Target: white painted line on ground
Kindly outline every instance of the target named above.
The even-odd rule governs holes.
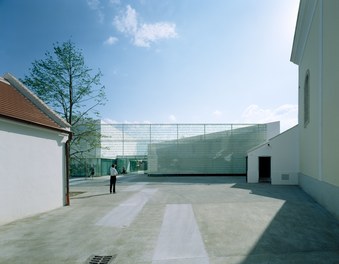
[[[164,216],[163,221],[154,254],[152,264],[168,264],[172,263],[203,264],[209,264],[209,258],[204,245],[194,214],[191,204],[172,204],[166,206],[166,210]]]
[[[119,205],[119,206],[114,208],[107,214],[96,223],[96,225],[115,227],[119,227],[120,228],[129,226],[131,224],[147,202],[158,189],[145,189],[137,193],[127,200]]]

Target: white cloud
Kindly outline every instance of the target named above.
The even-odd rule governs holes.
[[[137,14],[135,10],[129,5],[127,5],[126,12],[119,17],[115,17],[113,24],[114,24],[117,30],[123,33],[125,33],[129,35],[134,35],[137,31],[138,24],[137,19]]]
[[[105,118],[101,120],[101,124],[116,124],[119,123],[115,120],[113,120],[109,118]]]
[[[160,22],[162,23],[148,24],[144,24],[140,26],[138,30],[134,36],[134,43],[136,46],[145,47],[149,47],[152,42],[156,42],[157,40],[164,39],[175,38],[177,35],[175,28],[175,24]]]
[[[130,121],[126,120],[122,123],[125,124],[151,124],[151,122],[147,120],[141,121]]]
[[[97,12],[100,24],[101,23],[105,22],[104,21],[105,16],[102,10],[104,8],[101,5],[100,0],[87,0],[87,4],[89,7],[91,9]]]
[[[213,111],[210,115],[209,117],[208,115],[208,119],[207,123],[222,123],[224,118],[223,116],[223,112],[219,110],[217,110]]]
[[[126,120],[122,122],[118,121],[108,118],[105,118],[101,120],[101,124],[151,124],[151,122],[147,120],[141,121],[130,121]]]
[[[110,0],[109,2],[111,3],[109,4],[116,5],[120,4],[120,0]]]
[[[176,122],[177,120],[176,116],[174,115],[170,115],[168,118],[170,122]]]
[[[90,8],[94,10],[95,10],[99,9],[100,5],[100,0],[87,0],[87,3]]]
[[[138,22],[138,15],[135,9],[128,5],[127,4],[126,11],[119,16],[116,16],[113,23],[116,28],[119,32],[123,33],[131,37],[134,45],[141,47],[150,47],[151,44],[157,42],[158,40],[165,39],[173,38],[177,37],[176,29],[176,25],[174,23],[160,22],[151,24],[143,23]]]
[[[222,114],[222,112],[218,110],[216,110],[211,114],[215,117],[220,117]]]
[[[298,123],[298,105],[292,105],[288,104],[282,105],[274,109],[265,109],[261,108],[257,105],[254,104],[247,107],[244,111],[242,115],[242,122],[247,123],[265,123],[277,121],[280,121],[280,126],[282,132],[292,127]]]
[[[103,44],[107,45],[111,45],[115,44],[118,40],[118,38],[111,36],[103,42],[105,43]]]

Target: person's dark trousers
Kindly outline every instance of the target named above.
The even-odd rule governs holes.
[[[113,193],[115,193],[116,178],[116,176],[111,176],[110,179],[110,193],[112,193],[112,184],[113,186]]]

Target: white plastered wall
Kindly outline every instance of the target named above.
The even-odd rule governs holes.
[[[299,157],[299,147],[298,149],[299,136],[298,127],[296,126],[271,139],[266,143],[253,149],[248,152],[248,162],[247,179],[249,183],[255,183],[259,182],[259,157],[271,157],[271,184],[292,185],[298,185]]]
[[[22,218],[54,209],[63,206],[64,201],[65,161],[65,150],[64,146],[68,136],[55,131],[39,128],[28,125],[23,125],[19,123],[0,119],[0,182],[0,225]]]
[[[332,213],[339,219],[339,206],[338,147],[338,115],[335,114],[338,108],[338,101],[339,95],[337,87],[339,78],[338,75],[338,48],[339,38],[337,33],[338,21],[337,11],[339,7],[339,1],[334,0],[328,1],[322,1],[318,0],[316,3],[312,19],[309,24],[309,31],[307,37],[307,41],[303,51],[301,61],[298,63],[299,67],[299,87],[304,88],[305,75],[308,69],[310,73],[310,123],[304,128],[300,127],[300,169],[299,180],[300,186],[320,204]],[[299,90],[299,119],[301,123],[303,122],[303,88]],[[309,4],[308,0],[303,2]]]

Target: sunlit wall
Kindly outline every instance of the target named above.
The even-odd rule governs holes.
[[[268,139],[268,135],[279,134],[279,123],[272,123],[276,124],[246,125],[177,125],[177,135],[175,139],[158,142],[149,144],[148,151],[148,174],[153,175],[171,174],[174,175],[197,174],[198,175],[203,174],[242,175],[246,174],[246,156],[248,150],[264,142]],[[172,134],[175,135],[175,127],[172,127]]]

